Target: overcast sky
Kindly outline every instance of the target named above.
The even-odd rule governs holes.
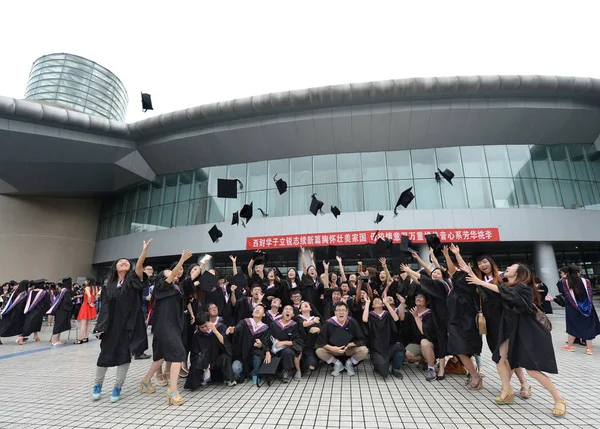
[[[212,102],[266,93],[334,84],[412,77],[487,74],[543,74],[600,77],[600,57],[598,53],[600,1],[437,1],[415,0],[409,2],[349,1],[181,1],[175,0],[155,2],[126,0],[82,1],[37,1],[8,1],[2,4],[0,58],[0,95],[22,99],[33,60],[45,54],[63,52],[84,56],[108,68],[122,80],[129,94],[129,106],[126,122],[133,122],[153,115]],[[146,114],[141,112],[140,91],[151,93],[155,110]]]

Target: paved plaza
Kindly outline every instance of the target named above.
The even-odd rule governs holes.
[[[12,339],[3,339],[5,344],[0,347],[0,429],[31,428],[104,428],[108,429],[187,428],[258,428],[263,429],[342,428],[489,428],[563,426],[569,428],[600,428],[600,348],[595,356],[587,356],[582,346],[576,346],[575,354],[559,350],[566,340],[563,309],[552,315],[554,343],[560,374],[551,377],[569,403],[567,417],[560,419],[551,416],[552,402],[551,396],[532,380],[533,396],[527,400],[516,399],[515,405],[499,407],[493,401],[501,389],[489,351],[484,350],[485,387],[479,393],[466,390],[463,376],[449,375],[442,381],[427,382],[422,372],[413,365],[404,365],[404,380],[389,377],[386,381],[375,375],[368,360],[359,366],[357,376],[350,379],[344,371],[339,378],[332,377],[326,368],[287,385],[277,382],[270,387],[257,388],[249,383],[229,388],[221,384],[209,386],[192,392],[180,389],[186,403],[179,407],[166,405],[166,388],[157,388],[157,393],[151,395],[138,393],[139,382],[149,367],[150,360],[132,361],[120,403],[109,403],[115,369],[109,369],[101,401],[93,402],[90,395],[100,343],[94,340],[82,345],[69,345],[54,349],[50,347],[48,327],[43,329],[41,342],[17,346]],[[518,392],[518,383],[513,383],[513,389]]]

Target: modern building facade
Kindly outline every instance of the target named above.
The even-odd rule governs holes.
[[[570,262],[581,264],[592,278],[600,269],[600,79],[545,76],[476,76],[398,80],[317,88],[258,96],[185,109],[129,124],[95,118],[21,100],[0,99],[0,146],[13,156],[12,173],[0,168],[1,191],[6,194],[50,197],[93,198],[100,200],[93,265],[100,273],[116,258],[138,256],[143,239],[154,237],[150,258],[157,265],[169,265],[184,249],[213,254],[216,267],[226,270],[229,254],[236,253],[245,264],[256,247],[267,250],[275,266],[297,266],[299,245],[315,249],[318,259],[324,259],[327,245],[337,245],[351,266],[359,259],[371,263],[363,247],[376,233],[396,240],[404,233],[420,244],[426,232],[437,232],[445,242],[458,242],[466,255],[488,249],[502,266],[517,261],[530,263],[551,289],[557,280],[557,266]],[[238,178],[244,185],[236,200],[216,198],[218,178]],[[230,224],[233,213],[252,201],[255,215],[245,227]],[[392,211],[401,192],[411,186],[416,198],[407,209],[399,208],[397,217]],[[81,150],[67,155],[70,171],[56,170],[60,157],[48,153],[50,144],[64,154],[70,146]],[[325,213],[314,217],[308,210],[313,193],[324,202]],[[453,170],[452,185],[434,179],[437,168]],[[275,175],[289,183],[288,191],[280,196],[273,180]],[[206,233],[216,224],[224,236],[214,244]],[[343,212],[337,219],[328,211],[333,204]],[[29,148],[37,148],[49,157],[37,156]],[[379,224],[372,223],[379,212],[385,216]]]

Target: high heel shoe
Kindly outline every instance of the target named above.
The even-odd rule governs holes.
[[[160,387],[164,387],[168,385],[168,380],[167,373],[162,373],[164,374],[157,374],[157,380],[156,385]]]
[[[515,396],[511,389],[510,391],[502,391],[500,396],[497,396],[495,399],[496,404],[501,405],[510,405],[514,404],[514,400]]]
[[[552,413],[553,416],[557,417],[561,417],[565,416],[567,407],[567,403],[568,402],[563,399],[556,401]],[[564,410],[561,409],[557,407],[557,404],[561,404],[564,405]]]
[[[88,343],[89,341],[89,339],[87,338],[85,338],[83,339],[82,340],[83,343]]]
[[[171,391],[171,389],[168,389],[167,394],[167,401],[168,405],[172,405],[179,406],[183,404],[184,400],[180,395],[178,391]]]
[[[73,343],[76,345],[82,344],[83,342],[83,340],[81,339],[78,340]]]
[[[470,383],[468,385],[469,390],[476,391],[477,391],[483,388],[483,381],[482,377],[478,374],[476,376],[472,376],[471,379]]]
[[[522,386],[520,390],[520,394],[519,396],[523,399],[527,399],[531,397],[532,393],[531,385],[526,388]]]
[[[152,385],[151,381],[146,381],[145,379],[141,379],[139,390],[141,394],[142,392],[143,394],[144,390],[149,394],[155,393],[156,391],[155,387]]]

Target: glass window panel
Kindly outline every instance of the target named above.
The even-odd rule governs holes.
[[[175,209],[175,204],[166,204],[162,206],[162,212],[161,216],[160,225],[164,228],[169,228],[172,226],[174,207]]]
[[[169,204],[175,202],[176,194],[177,194],[178,176],[177,174],[171,174],[166,176],[165,181],[164,195],[163,200],[163,204]]]
[[[583,203],[586,209],[591,209],[596,210],[600,209],[600,197],[599,195],[598,184],[586,181],[580,181],[579,186],[581,191]]]
[[[562,208],[563,206],[561,198],[560,188],[557,180],[547,179],[537,179],[541,203],[543,207],[558,207]]]
[[[468,208],[465,186],[465,179],[459,178],[453,178],[453,186],[447,183],[443,183],[440,187],[442,195],[443,208],[450,209]]]
[[[415,194],[416,208],[421,209],[438,209],[442,208],[440,192],[440,185],[432,178],[428,179],[417,179],[414,181],[415,185],[413,192]],[[414,155],[413,157],[413,163],[414,161]]]
[[[136,201],[138,188],[134,188],[126,193],[125,196],[125,210],[128,211],[132,211],[136,209],[135,204],[136,206]]]
[[[538,189],[536,181],[532,179],[515,179],[514,184],[518,203],[519,207],[523,208],[540,207],[540,198]]]
[[[361,155],[363,178],[364,181],[386,180],[387,176],[386,169],[386,165],[385,152],[373,152],[369,153],[362,153]]]
[[[290,214],[289,208],[290,204],[290,191],[280,195],[277,189],[268,189],[268,200],[267,213],[271,216],[275,217],[282,216],[289,216]]]
[[[267,191],[265,190],[260,191],[248,192],[246,195],[246,203],[253,202],[253,218],[262,219],[263,217],[262,213],[257,209],[261,208],[267,214],[271,215],[267,210]],[[227,217],[232,215],[231,214],[227,214]],[[241,208],[243,204],[240,204],[240,210]]]
[[[131,226],[133,219],[134,211],[130,211],[125,213],[125,216],[123,228],[123,235],[127,235],[131,233]]]
[[[590,144],[592,145],[588,145],[587,157],[594,177],[597,182],[600,182],[600,151],[597,150],[594,144]]]
[[[208,212],[208,201],[212,199],[210,198],[204,198],[193,200],[191,201],[192,207],[190,217],[191,215],[191,224],[202,224],[206,223],[207,216]]]
[[[570,209],[575,209],[582,208],[583,206],[582,200],[579,188],[575,182],[567,180],[559,180],[559,184],[564,205],[565,208]]]
[[[193,183],[193,172],[183,172],[179,173],[178,199],[178,201],[186,201],[190,199],[192,191]]]
[[[247,191],[259,191],[267,189],[267,161],[259,161],[259,162],[248,163],[248,178]]]
[[[314,185],[313,187],[314,191],[313,192],[317,194],[316,196],[319,200],[324,201],[323,212],[330,213],[330,208],[332,205],[339,206],[338,191],[337,184],[329,184],[325,185]],[[307,202],[308,206],[310,205],[310,198]]]
[[[440,148],[436,149],[436,154],[438,162],[438,166],[442,171],[446,169],[450,169],[454,173],[456,177],[463,177],[464,175],[461,160],[461,156],[460,151],[458,147],[449,147],[447,148]]]
[[[180,201],[177,205],[177,215],[176,219],[175,226],[187,226],[188,224],[188,218],[189,212],[190,202],[191,201],[188,200],[184,201]]]
[[[290,211],[291,215],[301,215],[310,214],[309,208],[310,206],[311,198],[312,192],[313,194],[312,186],[297,186],[289,189],[290,197]]]
[[[361,159],[359,153],[350,153],[348,154],[338,154],[337,157],[338,179],[339,182],[349,182],[362,181]]]
[[[336,155],[321,155],[319,156],[314,156],[313,159],[314,183],[319,184],[333,183],[337,182]]]
[[[465,182],[468,198],[468,206],[473,209],[484,208],[493,208],[494,204],[492,196],[490,183],[488,178],[470,178],[465,180]]]
[[[365,207],[365,211],[381,211],[390,209],[388,184],[387,181],[378,181],[376,182],[363,182],[364,195]]]
[[[497,146],[484,146],[490,178],[491,177],[503,177],[507,178],[512,176],[507,150],[505,145],[499,145]]]
[[[163,187],[163,183],[164,177],[157,177],[155,181],[151,183],[150,198],[150,206],[156,206],[161,204],[162,193]]]
[[[569,160],[569,158],[566,145],[551,145],[550,148],[552,158],[558,178],[561,179],[570,179],[574,178],[572,170],[572,166]]]
[[[591,180],[591,173],[589,170],[586,154],[587,146],[578,144],[570,145],[570,152],[571,158],[577,179],[584,181],[588,181]]]
[[[136,211],[135,214],[134,218],[134,222],[137,224],[146,224],[147,211],[149,211],[145,208]]]
[[[389,179],[412,179],[412,167],[410,151],[392,151],[386,152],[387,170]]]
[[[217,179],[226,177],[227,170],[227,166],[218,166],[216,167],[211,167],[210,170],[208,185],[208,195],[213,196],[217,196]],[[245,189],[247,189],[247,183],[244,183]]]
[[[514,186],[512,179],[490,179],[495,208],[503,208],[518,207],[518,204],[516,198]]]
[[[312,184],[313,175],[312,174],[312,157],[303,157],[299,158],[294,158],[290,160],[291,173],[291,177],[290,186],[295,186],[308,185]],[[292,205],[294,199],[292,197]],[[294,211],[292,208],[292,214]]]
[[[515,177],[528,178],[534,178],[535,176],[533,166],[531,159],[530,149],[528,145],[509,145],[507,148],[510,161],[510,165]]]
[[[207,197],[207,223],[220,222],[224,221],[224,215],[225,199],[213,197]]]
[[[123,235],[123,231],[124,219],[125,218],[124,213],[120,213],[115,217],[115,221],[114,230],[113,236],[119,236]]]
[[[357,212],[364,211],[363,189],[361,182],[352,182],[348,183],[341,183],[338,185],[339,195],[339,203],[338,207],[342,213],[347,212]]]
[[[433,178],[435,173],[437,169],[434,149],[420,149],[418,150],[412,150],[411,153],[412,164],[413,170],[413,174],[415,178]]]
[[[114,210],[114,214],[119,214],[123,212],[124,210],[124,197],[121,193],[121,195],[115,195],[114,202],[115,207]]]
[[[400,197],[401,193],[407,189],[415,186],[412,180],[388,180],[390,209],[393,209],[397,202]],[[414,199],[406,209],[415,209],[415,200]],[[399,205],[398,210],[404,210],[404,207],[400,206]]]
[[[473,146],[469,147],[460,147],[461,156],[465,175],[467,177],[488,177],[488,171],[483,146]]]
[[[160,227],[160,221],[162,206],[155,206],[150,208],[149,209],[149,214],[147,223],[148,225],[149,230],[154,231],[159,225]]]
[[[268,161],[268,171],[269,183],[268,188],[270,189],[277,188],[273,180],[274,176],[277,175],[275,180],[282,179],[288,183],[288,186],[291,186],[290,181],[290,159],[281,159],[275,160]]]
[[[557,176],[554,171],[554,167],[549,156],[548,150],[547,146],[543,145],[531,145],[530,153],[534,168],[536,177],[550,179]]]
[[[204,198],[204,197],[208,196],[208,186],[209,168],[203,169],[194,170],[194,183],[191,198],[194,199]]]

